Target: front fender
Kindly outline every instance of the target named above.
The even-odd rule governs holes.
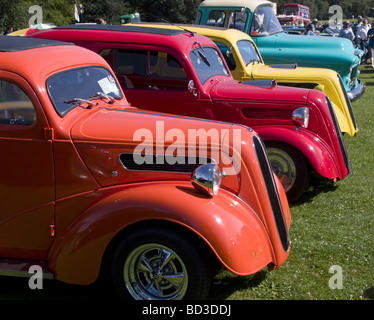
[[[336,164],[338,160],[334,158],[333,154],[325,147],[326,146],[314,137],[302,131],[298,131],[282,127],[258,127],[254,129],[261,137],[265,143],[268,141],[282,142],[290,145],[299,150],[306,158],[317,173],[328,179],[334,179],[340,177],[338,168]]]
[[[116,188],[107,196],[91,206],[68,226],[55,241],[49,255],[48,266],[57,280],[75,284],[89,284],[95,281],[98,276],[104,252],[113,238],[127,227],[141,221],[160,220],[172,222],[183,226],[191,230],[203,239],[210,247],[225,267],[237,274],[244,275],[253,274],[269,264],[277,263],[268,233],[259,217],[250,206],[232,193],[222,189],[212,198],[206,198],[196,191],[189,183],[177,182],[158,182]]]

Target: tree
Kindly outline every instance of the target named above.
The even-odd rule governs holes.
[[[129,0],[128,2],[132,8],[140,13],[142,21],[154,22],[157,21],[166,20],[171,22],[186,23],[193,23],[195,19],[198,5],[201,3],[201,0]]]
[[[129,4],[130,1],[116,0],[105,0],[101,1],[91,0],[86,0],[79,2],[83,4],[84,16],[84,22],[96,22],[100,17],[107,21],[108,24],[120,24],[120,16],[126,14],[135,12],[134,11]]]
[[[0,0],[0,28],[1,34],[9,28],[7,27],[20,28],[25,28],[28,26],[28,22],[31,16],[28,11],[31,5],[31,1],[14,0],[10,2],[4,0]]]

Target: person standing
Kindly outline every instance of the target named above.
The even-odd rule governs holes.
[[[361,63],[366,63],[366,61],[370,58],[371,58],[370,50],[368,50],[368,32],[371,27],[368,19],[364,19],[361,26],[358,28],[356,36],[358,41],[358,48],[364,51],[364,55],[363,55]]]
[[[369,30],[367,34],[368,40],[369,38],[368,48],[371,52],[371,62],[373,69],[374,67],[374,20],[371,24],[371,28]]]
[[[358,16],[357,18],[357,22],[353,24],[352,29],[354,33],[355,37],[355,44],[358,49],[360,46],[360,41],[357,35],[357,33],[359,29],[363,24],[363,20],[362,16]]]
[[[340,30],[339,37],[345,38],[351,40],[349,41],[353,41],[355,37],[353,31],[350,26],[350,22],[349,21],[345,21],[344,23],[343,21],[343,28]]]

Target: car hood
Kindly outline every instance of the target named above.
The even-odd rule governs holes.
[[[167,179],[178,180],[183,179],[188,181],[192,170],[190,166],[199,163],[199,157],[191,156],[190,145],[199,156],[199,152],[205,152],[202,156],[205,160],[199,164],[206,163],[213,153],[220,149],[222,141],[232,124],[221,122],[201,120],[185,117],[160,114],[142,110],[125,108],[120,110],[106,108],[87,110],[88,114],[76,122],[71,130],[71,137],[80,157],[96,180],[102,186],[108,186],[116,184],[163,180]],[[200,151],[200,145],[194,137],[189,140],[191,132],[195,129],[200,134],[201,130],[210,133],[209,129],[217,130],[219,138]],[[168,158],[163,157],[166,153],[172,156],[178,155],[177,163],[172,166]],[[188,157],[184,155],[188,147]]]
[[[281,33],[270,36],[253,38],[257,45],[266,64],[283,63],[296,63],[300,66],[309,67],[321,67],[333,69],[341,73],[346,73],[347,66],[357,65],[360,61],[360,57],[363,53],[362,51],[354,48],[352,43],[347,39],[335,37],[313,36],[309,36],[289,35],[285,33]]]
[[[327,51],[332,49],[341,51],[345,51],[354,54],[354,49],[353,44],[348,39],[331,37],[316,36],[291,35],[284,33],[277,34],[276,48],[290,46],[290,44],[295,44],[299,47],[304,48],[312,48],[320,50],[322,49]]]
[[[308,89],[286,87],[277,85],[275,80],[268,80],[250,81],[240,82],[233,80],[217,81],[211,91],[211,99],[214,101],[243,101],[265,103],[271,103],[273,102],[277,104],[286,102],[289,103],[306,103],[310,90]]]
[[[75,123],[71,130],[71,135],[74,142],[98,142],[119,143],[121,142],[131,144],[137,144],[138,140],[134,142],[134,133],[151,133],[155,139],[161,137],[160,134],[165,133],[170,130],[178,128],[182,131],[190,129],[198,129],[203,128],[207,130],[211,128],[224,129],[228,129],[232,124],[216,121],[209,121],[188,117],[165,114],[134,108],[99,108],[87,116],[82,118]],[[157,132],[161,127],[163,132]]]

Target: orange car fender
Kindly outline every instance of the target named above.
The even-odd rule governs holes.
[[[54,279],[75,284],[89,284],[95,281],[98,276],[104,252],[113,238],[127,227],[142,221],[163,220],[181,225],[191,230],[202,238],[210,247],[225,267],[237,274],[244,275],[253,274],[274,261],[274,254],[268,234],[261,220],[250,206],[230,192],[221,189],[214,198],[207,198],[199,193],[188,183],[165,182],[144,184],[123,188],[114,188],[112,193],[90,207],[69,225],[55,240],[48,259],[48,267],[54,274]]]

